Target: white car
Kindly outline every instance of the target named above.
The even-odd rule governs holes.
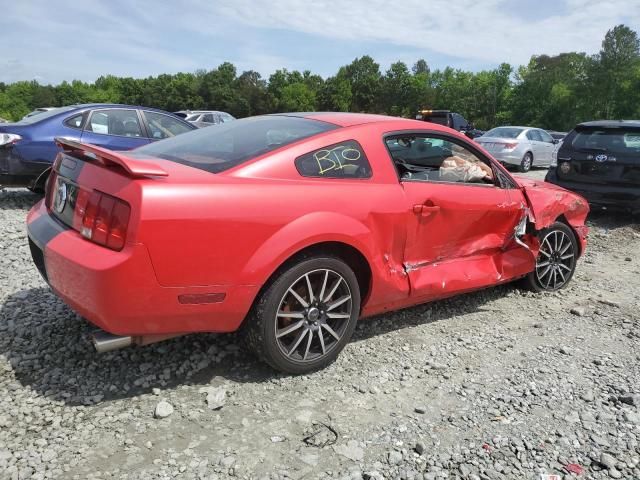
[[[517,166],[521,172],[528,172],[532,166],[549,167],[558,141],[543,129],[518,126],[504,126],[494,128],[474,140],[484,147],[495,158],[503,164]]]

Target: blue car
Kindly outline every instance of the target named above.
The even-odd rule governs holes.
[[[54,137],[63,137],[115,150],[129,150],[161,139],[170,137],[196,129],[197,127],[168,112],[143,107],[112,104],[86,104],[56,108],[22,120],[15,123],[0,124],[0,186],[15,186],[26,187],[36,191],[43,191],[49,170],[60,148],[54,143]]]

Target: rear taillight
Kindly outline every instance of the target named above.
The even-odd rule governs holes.
[[[114,250],[120,250],[124,247],[130,213],[130,206],[125,202],[113,196],[94,190],[90,192],[81,189],[78,193],[74,215],[74,228],[78,229],[83,237]]]
[[[513,149],[517,147],[518,145],[518,143],[505,143],[503,147],[505,149]]]
[[[20,135],[8,133],[0,133],[0,146],[6,146],[8,147],[13,145],[20,141],[22,138]]]

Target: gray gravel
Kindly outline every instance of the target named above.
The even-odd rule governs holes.
[[[50,292],[31,263],[25,236],[25,214],[38,197],[23,191],[0,192],[0,404],[0,478],[142,479],[305,478],[373,479],[539,479],[541,472],[576,478],[570,471],[583,472],[581,478],[640,478],[640,288],[640,227],[624,216],[593,216],[589,250],[569,288],[557,294],[535,295],[509,285],[361,321],[353,339],[334,365],[310,376],[290,377],[276,374],[238,349],[234,335],[193,335],[142,348],[135,348],[97,355],[86,338],[93,328],[72,312]]]

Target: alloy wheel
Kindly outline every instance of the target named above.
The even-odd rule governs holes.
[[[561,230],[552,230],[545,235],[540,245],[539,253],[536,265],[536,277],[541,286],[548,290],[557,290],[563,287],[569,280],[574,269],[576,258],[576,252],[573,243],[567,234]]]
[[[331,269],[317,269],[304,274],[294,281],[286,291],[279,304],[275,319],[275,337],[280,351],[290,360],[303,363],[315,361],[331,352],[340,341],[346,330],[353,312],[353,301],[349,285],[342,275]]]

